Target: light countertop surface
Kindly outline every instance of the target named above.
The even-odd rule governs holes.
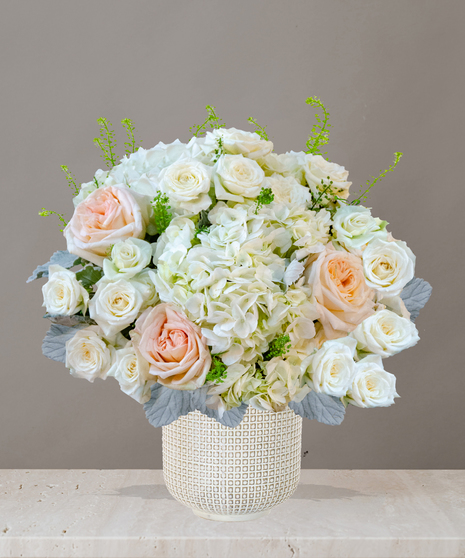
[[[325,557],[382,558],[414,557],[425,558],[465,557],[465,471],[339,470],[303,470],[300,484],[291,499],[274,509],[268,516],[251,522],[221,523],[201,519],[171,497],[164,484],[162,472],[157,470],[2,470],[0,474],[0,557],[160,558],[321,558]]]

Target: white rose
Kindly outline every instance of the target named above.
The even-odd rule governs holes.
[[[159,259],[168,247],[168,248],[180,245],[184,246],[186,249],[190,248],[195,235],[195,225],[191,219],[186,217],[175,217],[167,228],[159,237],[156,243],[153,261],[156,265]]]
[[[149,264],[152,257],[152,246],[147,242],[143,240],[135,238],[131,238],[118,242],[111,248],[111,259],[105,259],[103,262],[103,270],[106,278],[110,280],[124,279],[128,279],[139,273]]]
[[[103,279],[99,281],[97,290],[89,305],[89,309],[90,317],[95,320],[107,336],[113,335],[119,332],[136,320],[140,313],[143,300],[141,292],[137,289],[135,285],[125,280],[119,280],[113,283]]]
[[[79,330],[66,344],[66,367],[70,369],[70,373],[77,378],[82,378],[92,382],[97,378],[105,379],[110,368],[112,360],[112,356],[115,350],[112,346],[108,345],[102,338],[102,332],[98,326],[91,326],[87,328]]]
[[[389,357],[415,345],[419,340],[418,331],[414,323],[409,320],[404,318],[389,310],[381,310],[364,320],[351,334],[357,341],[357,348],[365,352],[370,352],[385,357]]]
[[[235,155],[240,154],[252,159],[258,159],[264,157],[273,151],[273,142],[262,140],[258,134],[254,132],[250,132],[239,130],[235,128],[228,129],[222,128],[216,129],[212,132],[207,132],[205,143],[216,147],[219,138],[222,138],[222,143],[226,152]]]
[[[150,269],[145,269],[130,279],[130,282],[135,285],[140,292],[142,296],[143,302],[140,310],[142,311],[151,306],[155,306],[159,301],[159,297],[154,283],[152,278],[154,271]]]
[[[352,183],[347,181],[348,173],[343,166],[327,161],[320,155],[313,155],[307,154],[302,165],[305,173],[305,177],[314,197],[318,197],[321,192],[331,180],[332,182],[332,191],[345,200],[349,195],[349,189]]]
[[[215,193],[218,200],[228,200],[243,203],[245,198],[249,198],[254,199],[259,195],[265,176],[264,172],[256,162],[240,155],[224,155],[219,159],[214,177],[215,189]]]
[[[342,245],[350,251],[352,249],[360,249],[371,241],[376,237],[386,239],[387,235],[385,228],[387,222],[371,216],[370,209],[360,206],[357,207],[348,205],[344,205],[336,211],[333,220],[333,228],[338,243]]]
[[[150,364],[132,347],[132,342],[128,342],[127,346],[121,349],[115,351],[113,364],[108,372],[108,376],[114,376],[119,383],[121,390],[139,403],[145,403],[151,398],[151,386],[156,382],[149,373]]]
[[[370,355],[355,364],[355,374],[352,385],[347,395],[347,401],[355,406],[363,408],[384,407],[392,405],[395,397],[399,397],[396,391],[396,379],[394,375],[385,371],[380,356]]]
[[[89,294],[78,281],[74,272],[68,270],[59,265],[49,265],[49,276],[48,281],[42,288],[44,300],[43,306],[46,307],[48,313],[55,315],[64,315],[71,316],[81,311],[86,312],[89,299]]]
[[[276,173],[266,179],[266,186],[272,189],[274,197],[273,202],[283,204],[296,204],[306,206],[311,199],[311,195],[308,188],[299,184],[295,178],[291,176],[285,177]]]
[[[354,358],[356,346],[356,340],[349,337],[326,341],[318,351],[302,361],[302,370],[306,373],[308,385],[317,393],[324,393],[336,397],[341,397],[345,396],[352,383],[355,371],[355,365]]]
[[[415,258],[414,254],[408,247],[405,242],[399,241],[393,241],[391,242],[379,239],[374,239],[367,247],[362,254],[364,272],[366,279],[368,285],[372,288],[392,296],[400,294],[403,288],[414,276]]]
[[[271,153],[258,161],[265,172],[266,176],[270,176],[276,173],[280,174],[286,177],[291,176],[295,178],[298,182],[302,184],[304,180],[304,174],[301,161],[306,156],[304,152],[287,152],[289,153],[281,154]]]
[[[212,201],[208,194],[210,189],[211,173],[211,168],[193,159],[183,159],[163,169],[160,174],[158,187],[163,193],[167,194],[174,209],[180,208],[189,214],[198,214],[201,210],[205,210],[211,205]]]

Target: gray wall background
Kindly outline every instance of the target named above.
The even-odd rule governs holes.
[[[375,214],[389,221],[393,235],[406,241],[417,256],[417,274],[433,283],[433,297],[416,322],[422,339],[419,345],[385,362],[388,370],[397,375],[400,398],[393,408],[372,410],[349,409],[344,424],[336,428],[304,420],[303,468],[465,468],[464,265],[463,261],[464,155],[464,2],[460,0],[320,1],[311,0],[159,1],[34,1],[2,1],[0,5],[1,177],[1,299],[0,468],[161,468],[161,431],[150,427],[140,406],[119,391],[116,381],[89,383],[71,378],[63,365],[44,359],[40,346],[49,324],[42,317],[41,281],[25,285],[31,270],[65,245],[56,220],[37,216],[42,206],[72,215],[71,193],[59,168],[65,162],[80,182],[88,181],[103,163],[91,141],[98,133],[97,118],[103,115],[116,124],[124,117],[132,117],[145,147],[189,137],[189,126],[203,120],[205,104],[213,104],[229,126],[247,127],[247,116],[267,125],[277,152],[302,149],[313,124],[313,111],[304,104],[305,97],[319,95],[330,109],[333,126],[327,157],[349,168],[354,189],[391,163],[394,151],[405,152],[397,170],[375,188],[368,202]]]

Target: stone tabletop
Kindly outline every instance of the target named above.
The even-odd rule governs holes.
[[[0,474],[0,557],[161,558],[291,558],[322,557],[385,558],[409,557],[432,558],[465,557],[465,471],[334,470],[303,470],[301,482],[292,498],[272,511],[268,516],[255,521],[228,524],[208,521],[194,516],[191,511],[172,499],[164,485],[161,470],[2,470]]]

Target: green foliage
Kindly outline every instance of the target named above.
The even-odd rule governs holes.
[[[216,383],[216,384],[223,383],[225,378],[227,377],[227,366],[216,356],[212,356],[212,364],[209,372],[206,377],[206,381],[210,381]]]
[[[79,192],[79,188],[76,183],[74,178],[71,173],[69,169],[66,165],[61,165],[61,170],[65,173],[68,183],[69,187],[74,188],[74,193],[76,196]]]
[[[259,211],[263,205],[267,205],[273,202],[274,198],[274,195],[271,188],[262,188],[256,200],[256,205],[255,214],[258,214]]]
[[[100,137],[94,138],[94,144],[98,146],[102,151],[102,156],[110,170],[116,163],[116,155],[114,149],[116,148],[115,133],[112,124],[105,118],[98,118],[97,121],[100,126]]]
[[[323,198],[326,194],[328,199],[331,196],[335,196],[334,192],[332,190],[333,181],[331,181],[329,175],[327,178],[328,182],[329,183],[325,184],[323,179],[321,180],[322,188],[319,195],[316,199],[314,199],[312,206],[311,205],[310,210],[317,208],[320,203],[323,199]],[[313,193],[312,195],[312,200],[313,198]]]
[[[39,213],[40,216],[45,216],[56,215],[63,224],[65,228],[67,226],[67,222],[64,218],[64,214],[56,212],[52,210],[47,210],[43,207],[42,209]],[[62,233],[64,229],[64,228],[61,229]]]
[[[128,137],[128,141],[124,143],[125,147],[125,152],[128,156],[136,151],[136,142],[134,134],[135,130],[134,124],[130,118],[126,118],[121,121],[122,126],[125,128]],[[142,141],[139,142],[142,143]]]
[[[217,147],[214,151],[215,155],[213,161],[215,164],[224,153],[225,153],[223,141],[223,137],[221,136],[217,138]]]
[[[288,334],[279,336],[270,343],[268,351],[263,355],[263,360],[270,360],[275,357],[283,356],[285,354],[289,351],[291,347],[291,342]]]
[[[329,129],[331,126],[329,123],[329,113],[321,101],[318,97],[309,97],[306,101],[307,104],[322,110],[323,114],[323,118],[322,119],[318,112],[315,114],[316,124],[312,127],[312,131],[306,143],[307,149],[307,153],[314,154],[320,154],[321,152],[319,148],[329,143]]]
[[[81,283],[84,288],[90,293],[94,292],[93,291],[92,286],[100,280],[103,274],[102,268],[96,267],[92,265],[88,265],[81,270],[76,273],[76,277]]]
[[[375,184],[384,177],[385,177],[388,172],[392,172],[396,167],[399,161],[403,154],[400,152],[394,152],[394,162],[388,168],[383,171],[380,171],[380,175],[377,177],[372,177],[371,183],[369,179],[366,183],[368,187],[355,200],[351,201],[350,205],[360,205],[361,202],[366,200],[368,193]],[[363,190],[363,185],[360,189]]]
[[[208,105],[207,104],[206,108],[208,115],[206,119],[203,124],[190,127],[190,130],[194,137],[198,137],[207,131],[207,128],[218,129],[224,127],[224,123],[217,115],[215,111],[215,107]]]
[[[153,220],[158,234],[162,234],[166,229],[169,225],[173,217],[169,203],[169,199],[167,195],[159,192],[152,202],[153,210]]]
[[[253,117],[249,117],[247,121],[253,124],[254,124],[256,128],[255,132],[261,137],[261,139],[268,141],[268,136],[266,132],[266,126],[262,127],[257,122]]]

